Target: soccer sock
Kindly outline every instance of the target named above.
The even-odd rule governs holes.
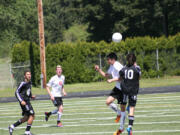
[[[30,131],[31,127],[31,125],[29,124],[27,124],[26,131]]]
[[[111,109],[117,113],[117,115],[120,115],[121,113],[121,111],[120,111],[115,103],[111,103],[109,106]]]
[[[58,113],[57,121],[60,122],[62,114],[63,113],[59,112]]]
[[[124,127],[126,116],[126,112],[121,112],[120,124],[120,128],[118,129],[123,130],[124,128]]]
[[[19,120],[10,127],[14,129],[14,127],[16,127],[20,125],[21,124],[22,124],[21,120]]]
[[[134,120],[134,116],[129,116],[128,118],[129,120],[129,124],[128,126],[130,129],[133,125]]]
[[[49,115],[53,114],[57,114],[58,110],[59,109],[56,109],[52,111],[52,113],[51,111]]]

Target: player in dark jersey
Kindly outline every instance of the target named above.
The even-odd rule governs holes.
[[[137,96],[139,89],[139,80],[141,75],[141,71],[139,66],[136,65],[136,56],[133,54],[128,54],[127,56],[127,60],[128,64],[118,73],[120,73],[121,87],[124,94],[127,95],[129,102],[128,100],[129,106],[129,117],[128,115],[129,120],[129,124],[127,129],[128,135],[132,135],[132,128],[134,120],[134,113],[137,100]]]
[[[15,123],[9,126],[9,134],[12,135],[13,133],[14,128],[18,126],[27,121],[27,125],[25,133],[25,135],[32,135],[31,131],[30,133],[31,126],[33,122],[35,115],[35,113],[31,104],[30,101],[31,97],[33,100],[35,97],[36,96],[32,96],[31,89],[31,72],[29,71],[25,71],[24,76],[24,81],[20,83],[20,84],[17,89],[15,93],[15,95],[18,100],[21,107],[22,111],[23,118],[20,119]]]

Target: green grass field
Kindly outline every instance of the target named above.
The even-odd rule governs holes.
[[[106,82],[95,82],[91,83],[86,83],[70,84],[66,84],[65,86],[65,90],[68,92],[66,93],[77,92],[96,91],[101,90],[111,90],[114,86],[115,85],[114,83],[110,83],[110,84]],[[180,85],[180,76],[166,76],[168,77],[159,78],[145,79],[141,79],[140,83],[140,87],[142,88],[151,87],[170,86]],[[15,89],[8,88],[6,89],[0,89],[0,97],[13,97],[14,95]],[[32,90],[33,94],[38,95],[42,95],[47,94],[46,90],[45,89],[35,88],[33,86]]]
[[[119,127],[119,123],[114,123],[114,119],[116,114],[109,109],[105,104],[106,97],[96,97],[92,98],[80,98],[64,99],[64,113],[62,117],[62,121],[65,127],[60,128],[56,127],[56,116],[52,116],[48,122],[45,122],[44,117],[44,112],[49,111],[55,109],[50,101],[32,101],[36,114],[36,118],[33,124],[31,131],[36,135],[112,135],[115,130]],[[180,135],[180,103],[179,101],[180,97],[180,93],[167,93],[165,94],[159,94],[139,95],[136,109],[134,127],[133,126],[134,135]],[[8,135],[8,131],[7,129],[8,125],[14,122],[20,118],[21,111],[19,106],[17,102],[15,103],[0,103],[0,135]],[[23,135],[25,130],[26,124],[24,124],[15,130],[13,135]],[[128,134],[125,130],[123,134]],[[127,119],[125,127],[127,127]]]

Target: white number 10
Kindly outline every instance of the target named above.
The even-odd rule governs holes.
[[[128,70],[125,70],[125,79],[133,79],[134,73],[132,69]]]

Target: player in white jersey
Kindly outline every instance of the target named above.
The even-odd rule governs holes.
[[[120,119],[120,130],[122,133],[124,129],[124,125],[126,116],[125,110],[126,106],[126,95],[125,97],[121,89],[119,79],[119,72],[123,67],[117,60],[117,55],[114,53],[110,53],[107,57],[107,61],[110,66],[106,74],[104,71],[103,73],[102,69],[100,69],[98,65],[95,65],[95,69],[103,76],[107,78],[107,82],[109,83],[113,82],[117,82],[116,83],[115,87],[114,87],[106,101],[106,103],[111,109],[117,113],[117,118],[116,116],[115,122],[118,123]],[[118,100],[118,104],[120,104],[121,110],[122,111],[120,111],[115,103],[113,103],[116,98]],[[110,78],[111,77],[113,78]]]
[[[45,112],[45,120],[48,121],[48,118],[53,114],[57,114],[58,116],[57,121],[57,125],[58,127],[62,127],[63,126],[61,122],[61,118],[63,111],[63,103],[62,96],[66,96],[67,95],[64,89],[65,76],[63,75],[62,74],[62,69],[60,65],[59,64],[56,68],[56,75],[51,78],[48,83],[46,89],[48,93],[49,94],[51,99],[53,102],[54,106],[55,106],[58,108],[56,109],[51,112]],[[51,87],[51,92],[50,90]]]

